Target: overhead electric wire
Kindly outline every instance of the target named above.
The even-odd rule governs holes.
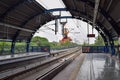
[[[78,23],[78,25],[81,27],[78,27],[83,34],[85,36],[86,36],[84,32],[86,32],[82,26],[80,26],[82,25]],[[80,29],[81,28],[83,29]]]
[[[47,32],[44,30],[40,29],[39,31],[41,31],[49,34],[49,32]],[[60,33],[57,34],[62,35]],[[55,33],[50,33],[53,34]],[[53,31],[52,29],[51,31]]]
[[[81,33],[82,32],[82,34],[84,35],[84,39],[87,39],[85,38],[85,34],[82,31],[81,29],[79,29]],[[76,25],[75,21],[74,22],[75,25]],[[72,27],[74,26],[73,24]],[[78,25],[77,25],[78,26]],[[78,27],[77,27],[78,28]]]
[[[47,26],[46,27],[46,28],[52,31],[56,31],[55,30]],[[42,29],[38,30],[41,31],[41,30],[44,31]],[[57,33],[61,35],[63,35],[59,33],[59,32]],[[44,30],[46,30],[45,28]]]
[[[76,39],[76,37],[78,40],[78,36],[77,38],[75,34],[76,33],[71,34],[73,35],[72,38]],[[82,35],[83,40],[82,41],[86,40],[86,37],[84,36],[84,39]],[[81,33],[84,35],[84,33],[83,33],[81,29],[79,28]],[[72,26],[73,26],[73,25],[72,24]]]
[[[46,30],[39,29],[39,33],[41,31],[50,35],[50,34],[54,35],[53,37],[55,37],[57,41],[58,38],[59,40],[59,36],[60,36],[62,35],[60,33],[57,34],[60,34],[55,36],[55,35],[54,33],[46,31]],[[48,28],[51,29],[53,28]],[[51,31],[53,31],[52,29]]]
[[[16,26],[15,26],[8,24],[0,22],[1,27],[2,26],[9,27],[15,29],[22,30],[20,31],[32,32],[30,33],[35,32],[34,30],[30,30],[30,29],[23,28]]]
[[[77,24],[76,23],[74,20],[73,21],[75,24],[77,26],[79,25],[80,27],[77,27],[79,29],[83,35],[85,40],[86,39],[85,35],[86,36],[82,30],[85,30],[83,29],[81,30],[80,28],[81,27],[82,28],[80,24]]]

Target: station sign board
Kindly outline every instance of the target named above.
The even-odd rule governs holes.
[[[87,34],[87,37],[95,37],[95,34]]]

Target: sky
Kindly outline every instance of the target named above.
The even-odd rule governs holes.
[[[80,20],[72,19],[67,19],[67,24],[65,26],[68,28],[69,32],[68,36],[72,38],[72,41],[76,43],[81,44],[84,42],[88,42],[87,33],[88,33],[87,31],[87,23]],[[58,26],[59,28],[57,29],[59,29],[57,34],[56,36],[54,31],[51,30],[55,28],[55,24],[54,26],[55,21],[50,21],[52,22],[49,22],[41,27],[34,36],[38,36],[45,37],[51,42],[55,41],[56,42],[60,42],[58,41],[62,39],[62,37],[61,32],[62,34],[61,27],[62,26],[59,22]],[[43,6],[47,9],[60,8],[64,8],[65,6],[61,0],[35,0],[37,1]],[[68,12],[62,12],[62,16],[69,16],[72,15]],[[90,38],[90,42],[89,42],[90,44],[94,43],[95,38]],[[92,27],[93,26],[89,25],[89,31],[90,31],[89,33],[92,33]],[[97,38],[98,33],[94,28],[94,33],[96,36]],[[57,12],[56,12],[52,14],[54,14],[55,15],[59,13]],[[60,20],[63,21],[65,21],[65,19]]]

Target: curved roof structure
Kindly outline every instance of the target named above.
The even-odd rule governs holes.
[[[48,14],[43,14],[43,13],[46,9],[39,4],[39,3],[34,0],[0,0],[0,38],[3,39],[17,40],[29,40],[37,30],[42,25],[51,20],[54,17],[51,14],[47,13]]]
[[[99,3],[98,12],[96,15],[96,20],[95,24],[99,26],[104,32],[104,33],[110,37],[114,37],[120,34],[119,27],[120,26],[119,21],[120,20],[119,17],[120,17],[119,13],[120,13],[119,9],[120,5],[120,1],[118,0],[100,0],[100,2],[98,3],[95,2],[95,0],[63,0],[64,4],[65,2],[66,8],[71,9],[70,13],[74,16],[78,16],[86,19],[92,22],[93,22],[94,17],[95,5],[98,5]]]
[[[55,19],[55,17],[50,13],[45,11],[48,11],[35,0],[0,0],[0,39],[9,39],[13,41],[20,40],[30,40],[35,32],[38,31],[36,30],[42,26],[40,25],[47,24],[45,23]],[[62,0],[66,7],[65,10],[69,11],[71,13],[72,17],[77,19],[81,19],[84,21],[88,22],[93,25],[95,25],[95,28],[101,33],[100,29],[101,31],[102,29],[102,34],[103,38],[106,36],[113,39],[120,35],[120,30],[119,32],[120,26],[120,14],[119,16],[120,10],[119,12],[120,4],[120,0]]]

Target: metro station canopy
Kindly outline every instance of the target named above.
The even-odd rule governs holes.
[[[50,13],[46,13],[47,9],[46,9],[35,0],[0,0],[0,39],[7,39],[12,41],[21,40],[25,40],[30,41],[34,33],[43,25],[50,21],[55,19],[56,17]],[[119,32],[120,26],[120,0],[98,0],[98,2],[95,0],[62,0],[66,7],[65,10],[69,11],[71,14],[73,18],[81,19],[82,20],[91,23],[89,24],[93,24],[94,21],[95,23],[95,28],[100,32],[98,33],[102,33],[103,36],[108,36],[108,37],[113,39],[120,35],[120,30]],[[98,8],[96,7],[97,5],[98,7]],[[102,31],[102,32],[100,31],[101,29]],[[95,13],[96,11],[96,15]]]

